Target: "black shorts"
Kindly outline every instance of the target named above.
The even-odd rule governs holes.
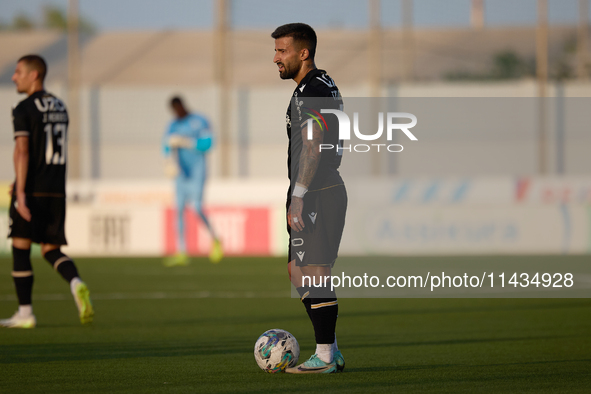
[[[308,191],[304,197],[304,204],[302,216],[305,226],[303,231],[299,232],[290,229],[288,224],[288,231],[290,235],[289,246],[289,261],[296,259],[296,266],[333,266],[338,255],[338,251],[344,227],[347,204],[347,195],[345,186],[341,184],[315,191]],[[287,210],[291,202],[289,198],[287,204]]]
[[[16,209],[15,203],[16,201],[14,194],[11,200],[9,215],[10,217],[10,225],[9,238],[22,238],[29,239],[36,243],[45,243],[57,245],[66,245],[65,231],[66,201],[65,197],[45,197],[27,196],[27,206],[31,212],[32,220],[28,222],[20,216]]]

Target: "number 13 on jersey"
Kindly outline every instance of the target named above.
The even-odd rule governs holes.
[[[44,129],[46,136],[46,153],[45,155],[47,164],[62,165],[66,165],[67,147],[67,125],[64,123],[47,123]]]

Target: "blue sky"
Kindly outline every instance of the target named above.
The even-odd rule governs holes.
[[[214,22],[214,0],[79,0],[82,15],[91,20],[101,30],[178,29],[207,29],[212,27]],[[350,28],[365,28],[369,22],[367,0],[297,0],[293,1],[265,0],[232,0],[231,20],[235,28],[260,28],[271,29],[281,24],[296,21],[308,23],[317,28],[335,27]],[[414,0],[414,24],[421,27],[464,26],[469,25],[470,0]],[[530,25],[536,22],[536,0],[485,0],[486,22],[489,26],[514,25]],[[42,7],[49,5],[66,9],[68,0],[0,0],[0,22],[9,23],[16,14],[26,14],[35,19],[40,19]],[[576,23],[578,19],[578,0],[548,0],[550,22],[556,24]],[[384,26],[396,27],[401,25],[400,13],[401,0],[382,0],[382,22]]]

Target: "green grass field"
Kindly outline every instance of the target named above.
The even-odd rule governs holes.
[[[301,360],[310,356],[314,348],[312,329],[304,309],[298,300],[290,298],[284,259],[262,259],[230,258],[215,266],[200,258],[189,267],[163,268],[160,259],[77,259],[80,272],[90,288],[96,310],[95,323],[90,327],[80,326],[67,284],[40,259],[34,259],[35,274],[34,309],[39,324],[35,330],[0,330],[0,393],[108,393],[279,392],[446,392],[533,392],[591,392],[591,299],[342,299],[339,306],[338,341],[348,364],[344,373],[328,375],[270,375],[259,370],[253,358],[253,346],[258,336],[269,328],[283,328],[294,334],[301,345]],[[11,260],[3,257],[0,261],[0,318],[9,317],[16,309],[11,273]]]

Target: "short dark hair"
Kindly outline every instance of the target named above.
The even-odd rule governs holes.
[[[41,56],[34,54],[29,54],[31,55],[26,55],[20,58],[17,63],[22,62],[26,63],[27,66],[34,70],[38,72],[39,79],[43,82],[47,73],[47,65],[45,61]]]
[[[183,101],[181,97],[179,96],[175,96],[171,98],[170,103],[171,106],[179,105],[183,106]]]
[[[285,37],[292,37],[294,41],[300,44],[308,50],[310,59],[314,61],[317,43],[317,37],[313,28],[307,24],[301,23],[290,23],[278,27],[270,36],[274,39]]]

